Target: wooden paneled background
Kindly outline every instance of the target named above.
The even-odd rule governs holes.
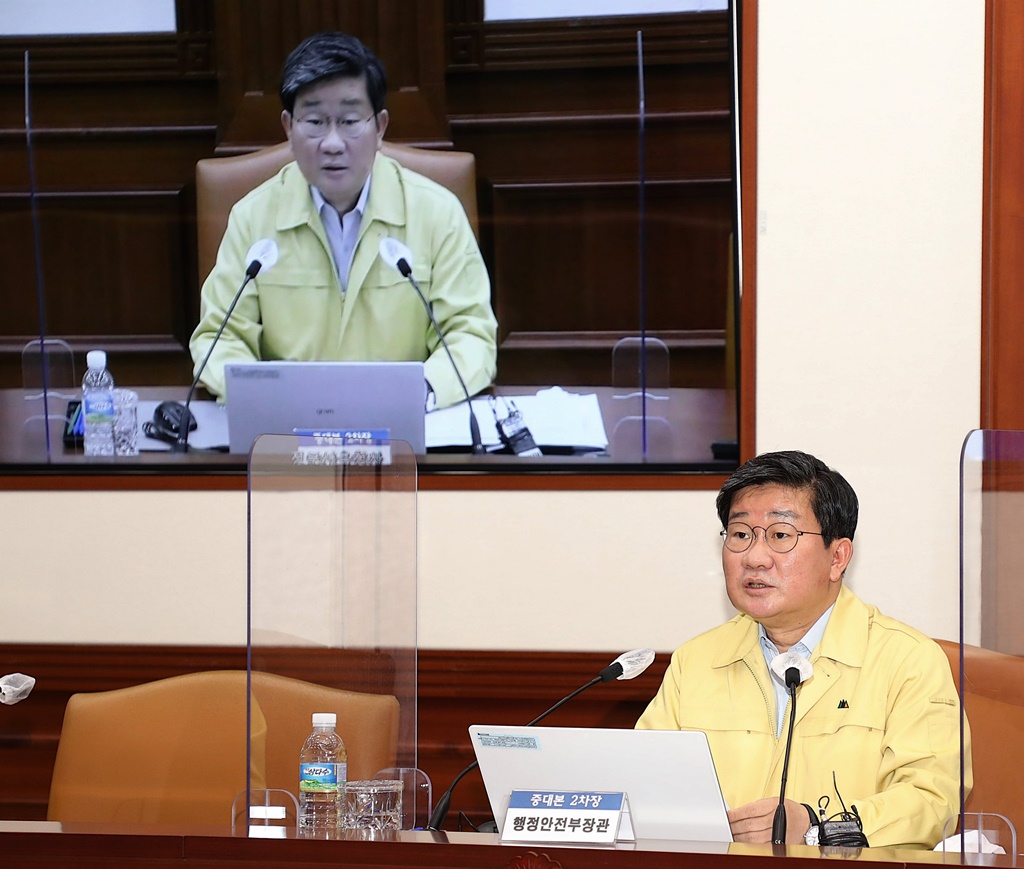
[[[242,152],[282,140],[277,82],[283,57],[305,35],[325,28],[352,31],[377,50],[390,73],[391,138],[426,146],[469,150],[477,155],[483,251],[492,275],[494,304],[500,325],[499,383],[599,384],[611,382],[611,348],[617,339],[638,329],[640,267],[637,30],[644,32],[646,88],[646,194],[648,329],[672,347],[672,380],[678,386],[721,386],[726,384],[726,315],[734,197],[731,149],[729,22],[725,12],[485,24],[480,0],[177,0],[177,34],[94,37],[0,37],[0,233],[5,271],[0,287],[0,387],[21,385],[21,348],[39,332],[33,214],[24,114],[24,52],[29,52],[37,217],[47,333],[70,341],[82,372],[86,349],[106,347],[116,379],[132,385],[188,384],[191,368],[186,341],[198,316],[193,177],[197,159]]]
[[[36,687],[27,699],[13,706],[0,707],[0,819],[45,819],[52,770],[67,700],[72,693],[115,689],[193,671],[245,668],[245,648],[33,645],[0,645],[0,673],[25,672],[38,678]],[[497,652],[419,651],[419,765],[431,778],[436,798],[474,758],[466,729],[472,724],[527,722],[591,679],[620,653]],[[653,665],[635,680],[595,685],[551,716],[546,723],[563,726],[631,727],[656,691],[670,656],[660,654]],[[467,776],[454,791],[447,829],[457,829],[461,811],[476,824],[491,817],[479,773]],[[348,687],[310,664],[305,671],[292,660],[275,671],[298,678],[306,677],[336,687]]]

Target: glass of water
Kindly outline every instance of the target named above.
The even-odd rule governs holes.
[[[138,393],[130,389],[116,388],[114,392],[114,402],[115,416],[113,429],[114,447],[115,456],[135,456],[139,455],[138,442]]]
[[[401,823],[403,785],[401,781],[395,780],[374,779],[376,780],[348,781],[345,786],[345,803],[342,826],[350,830],[399,831]]]

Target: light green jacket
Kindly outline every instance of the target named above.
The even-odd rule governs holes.
[[[343,295],[327,237],[306,181],[294,162],[235,204],[214,268],[202,287],[201,318],[189,345],[197,370],[245,273],[247,252],[254,242],[267,237],[279,244],[279,262],[252,281],[241,297],[203,374],[202,381],[214,394],[223,395],[225,363],[258,360],[346,360],[425,361],[425,376],[434,391],[438,407],[464,399],[456,376],[415,290],[397,271],[380,261],[379,240],[390,235],[403,241],[413,252],[413,275],[429,301],[471,395],[490,385],[496,374],[496,323],[490,304],[490,283],[473,233],[459,199],[450,191],[378,153],[373,167],[370,193],[350,271],[347,292]]]
[[[832,776],[847,807],[855,804],[871,846],[931,848],[942,838],[944,823],[959,811],[959,702],[946,655],[930,638],[866,605],[843,586],[819,647],[812,651],[814,674],[799,687],[786,797],[818,808],[819,797],[828,796],[828,817],[842,810]],[[638,722],[637,728],[703,730],[707,735],[726,801],[732,809],[766,797],[778,798],[790,712],[788,708],[781,738],[777,738],[773,691],[758,637],[758,623],[741,614],[725,624],[691,640],[674,653],[660,689]],[[965,776],[968,792],[971,786],[969,733]]]

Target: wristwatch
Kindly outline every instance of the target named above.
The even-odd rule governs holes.
[[[811,846],[817,846],[819,843],[819,824],[818,819],[812,807],[807,804],[803,804],[809,815],[810,821],[810,826],[804,835],[805,844]]]

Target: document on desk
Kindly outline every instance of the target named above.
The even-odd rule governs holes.
[[[492,411],[492,399],[488,397],[473,398],[472,407],[480,427],[481,438],[486,449],[495,450],[502,446],[495,422],[495,410],[502,419],[515,407],[520,412],[538,447],[568,448],[586,451],[606,449],[608,442],[597,395],[570,393],[557,386],[539,390],[535,395],[496,396]],[[452,446],[471,446],[466,402],[426,414],[426,445],[428,449]]]

